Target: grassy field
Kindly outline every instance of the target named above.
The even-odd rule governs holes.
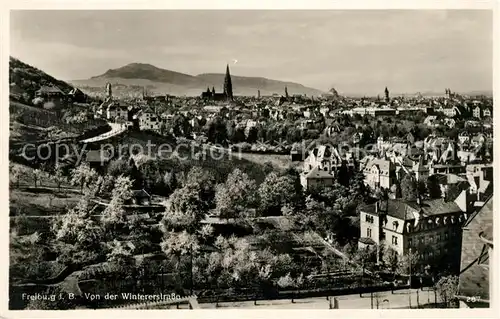
[[[239,156],[235,156],[217,151],[201,150],[201,148],[192,146],[187,144],[177,148],[175,142],[168,138],[145,132],[127,132],[120,142],[123,145],[128,145],[129,149],[133,145],[140,145],[144,151],[147,151],[147,145],[148,141],[156,146],[151,146],[151,150],[150,157],[160,161],[162,167],[173,169],[178,172],[187,172],[191,167],[196,166],[206,169],[212,172],[218,182],[223,182],[229,173],[238,168],[247,174],[258,183],[262,182],[267,174],[274,170],[282,169],[286,160],[281,157],[270,155],[248,154],[241,154],[241,159]],[[170,145],[168,146],[162,146],[160,156],[158,151],[161,145]],[[165,152],[165,150],[170,150],[173,152]],[[270,162],[271,165],[264,164]]]
[[[35,189],[32,188],[23,190],[12,189],[10,193],[10,216],[17,216],[21,215],[32,216],[37,216],[56,215],[66,213],[68,209],[76,205],[80,198],[80,195],[76,193],[59,192],[49,189]]]

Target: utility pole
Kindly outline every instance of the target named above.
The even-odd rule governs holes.
[[[409,306],[411,310],[411,284],[412,268],[411,253],[411,248],[409,248],[409,253],[408,257],[409,261]]]
[[[192,244],[191,242],[190,249],[190,276],[191,282],[190,289],[191,287],[190,291],[191,297],[193,294],[193,283],[194,285],[193,278],[193,251]]]

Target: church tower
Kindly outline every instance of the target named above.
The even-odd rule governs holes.
[[[386,87],[384,92],[385,94],[385,102],[388,103],[389,103],[390,100],[389,95],[389,91],[387,87]]]
[[[287,91],[287,86],[285,86],[285,96],[288,100],[289,97],[288,90]]]
[[[231,78],[229,70],[229,66],[227,64],[226,71],[224,82],[224,94],[226,98],[232,100],[233,98],[233,94]]]
[[[108,82],[106,85],[106,89],[107,97],[110,98],[112,97],[112,88],[111,83]]]

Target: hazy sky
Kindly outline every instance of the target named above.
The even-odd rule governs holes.
[[[190,74],[224,72],[226,63],[231,63],[232,74],[293,81],[316,88],[326,90],[332,86],[342,93],[382,93],[386,85],[392,92],[443,91],[447,86],[457,92],[492,89],[492,11],[452,11],[420,10],[404,11],[396,10],[354,11],[11,11],[11,55],[37,67],[60,79],[67,80],[88,78],[132,62],[150,63],[159,67]]]

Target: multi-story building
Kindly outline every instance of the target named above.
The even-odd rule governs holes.
[[[374,158],[368,161],[363,169],[363,173],[365,177],[364,183],[373,189],[377,189],[381,188],[388,189],[395,183],[396,179],[396,173],[395,164],[387,159]]]
[[[337,173],[343,164],[352,169],[354,164],[347,159],[342,157],[336,148],[323,145],[316,147],[310,151],[303,164],[303,169],[300,178],[302,186],[306,189],[310,189],[312,187],[333,185],[336,177]]]
[[[460,258],[460,246],[456,244],[461,241],[461,226],[468,217],[466,211],[466,192],[464,192],[454,201],[446,201],[442,199],[436,199],[419,202],[410,202],[399,199],[390,199],[363,206],[360,210],[360,235],[359,244],[360,248],[373,245],[380,251],[382,246],[390,247],[401,256],[411,253],[417,256],[418,261],[415,266],[415,271],[421,271],[428,266],[433,267],[450,266],[457,269]]]
[[[106,111],[106,118],[111,121],[128,121],[128,106],[123,104],[118,101],[111,101],[108,105]]]
[[[493,116],[491,114],[491,110],[488,108],[483,108],[480,106],[476,106],[473,110],[473,117],[478,118],[489,117]]]
[[[142,130],[151,130],[155,131],[160,130],[162,120],[160,116],[156,114],[152,108],[148,106],[140,110],[136,115],[136,116],[139,121],[139,129]]]

